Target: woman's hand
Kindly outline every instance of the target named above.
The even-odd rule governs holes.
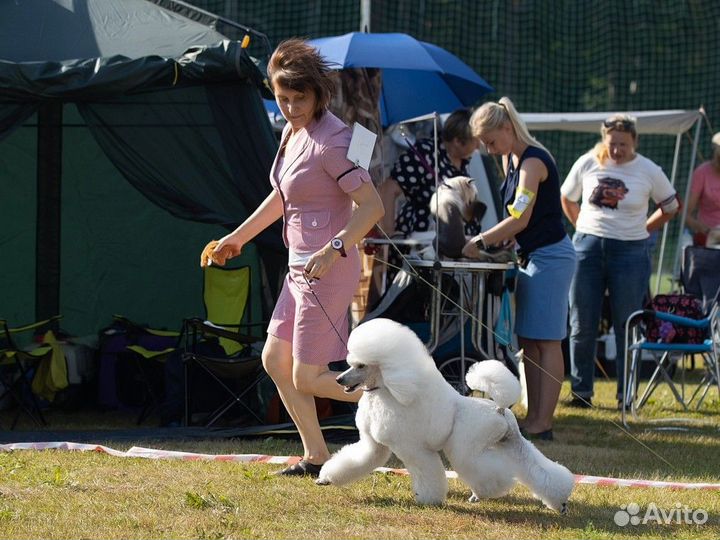
[[[245,242],[239,236],[236,231],[221,238],[216,247],[212,251],[210,255],[212,263],[222,266],[224,266],[227,260],[240,255]]]
[[[467,258],[474,259],[478,259],[480,256],[480,249],[478,246],[478,242],[480,239],[480,234],[468,240],[462,250],[462,256]]]
[[[316,279],[321,279],[330,269],[335,262],[340,256],[339,252],[329,246],[327,246],[313,254],[307,262],[304,268],[304,272],[309,280]]]
[[[216,246],[220,243],[216,240],[211,240],[203,249],[201,253],[200,260],[200,265],[202,269],[212,264],[212,253]]]

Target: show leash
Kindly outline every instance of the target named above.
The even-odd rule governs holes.
[[[302,275],[309,289],[316,301],[318,305],[321,309],[328,320],[335,333],[338,337],[342,344],[347,348],[347,344],[346,342],[340,333],[334,322],[329,315],[323,305],[313,288],[311,283],[306,276],[305,272],[303,272]]]

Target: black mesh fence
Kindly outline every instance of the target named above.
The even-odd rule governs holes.
[[[371,32],[403,32],[447,49],[465,61],[497,90],[485,98],[511,97],[521,112],[654,110],[661,109],[699,109],[702,105],[708,114],[701,133],[698,162],[709,158],[712,129],[720,129],[720,2],[714,0],[494,0],[377,0],[370,2]],[[359,0],[244,0],[192,0],[196,6],[251,27],[267,35],[272,46],[289,36],[314,38],[360,30],[361,9]],[[575,159],[594,144],[599,136],[561,132],[538,132],[537,136],[555,155],[562,175],[566,174]],[[670,177],[675,144],[674,136],[642,136],[639,151],[662,166]],[[676,183],[679,193],[684,194],[688,178],[691,141],[689,133],[683,139]],[[678,219],[670,227],[670,238],[678,238]],[[234,30],[217,28],[231,37]],[[409,95],[423,89],[408,89]],[[674,253],[674,244],[666,251]]]

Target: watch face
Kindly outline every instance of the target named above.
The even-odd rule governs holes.
[[[339,250],[343,248],[343,244],[342,240],[338,239],[339,238],[334,238],[331,242],[331,247],[335,249]]]

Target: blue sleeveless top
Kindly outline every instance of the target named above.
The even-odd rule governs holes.
[[[547,178],[539,184],[534,207],[527,227],[515,236],[518,247],[518,253],[522,256],[526,257],[536,249],[559,242],[567,235],[562,222],[559,175],[555,162],[547,151],[537,147],[528,146],[520,157],[517,167],[514,166],[511,159],[508,160],[508,168],[505,180],[501,187],[501,196],[503,203],[503,211],[504,217],[509,217],[507,207],[513,203],[519,181],[519,171],[523,160],[530,158],[540,159],[546,167],[548,172]]]

